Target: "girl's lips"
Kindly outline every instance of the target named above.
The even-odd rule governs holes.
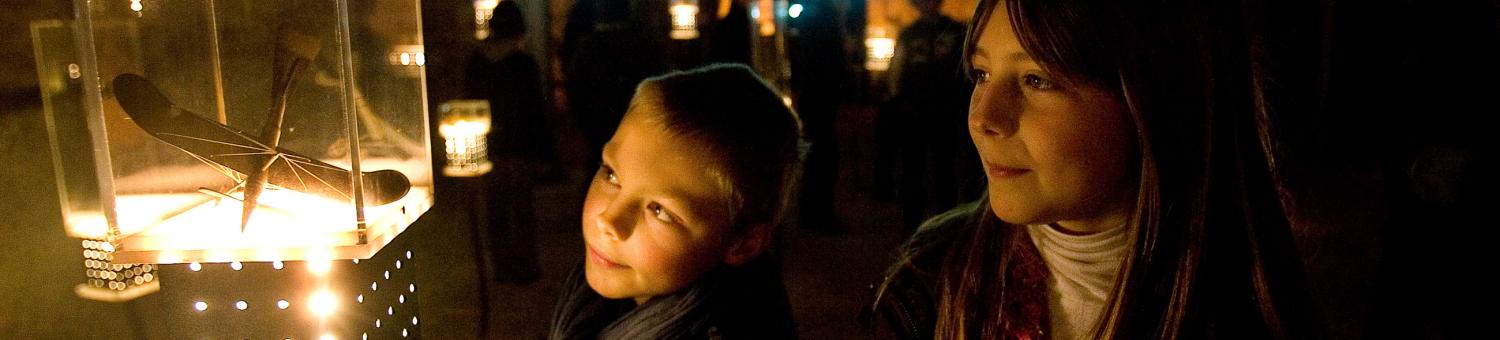
[[[616,268],[625,267],[625,266],[610,260],[591,246],[586,246],[588,250],[588,260],[606,268]]]
[[[1018,176],[1029,172],[1030,170],[1022,168],[1016,168],[997,165],[990,164],[986,164],[986,169],[989,175],[994,178],[1006,178]]]

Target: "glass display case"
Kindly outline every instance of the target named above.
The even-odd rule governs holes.
[[[114,261],[124,263],[164,263],[343,259],[371,257],[428,209],[433,202],[433,179],[424,78],[425,61],[417,1],[298,0],[294,1],[217,0],[153,1],[125,0],[74,0],[76,20],[34,32],[45,109],[65,227],[72,236],[110,242]]]

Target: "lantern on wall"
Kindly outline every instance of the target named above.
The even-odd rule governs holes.
[[[491,116],[489,102],[485,100],[453,100],[445,103],[440,107],[440,120],[439,133],[444,139],[447,162],[442,174],[451,177],[476,177],[489,172],[493,166],[487,158],[487,138],[491,125]]]
[[[475,17],[475,39],[480,40],[486,39],[489,35],[489,22],[492,18],[494,9],[497,7],[500,0],[474,0],[473,5]]]
[[[866,55],[865,68],[871,71],[884,71],[888,70],[895,54],[895,40],[889,36],[888,30],[884,27],[875,26],[869,28],[865,42]]]
[[[671,27],[670,38],[678,40],[688,40],[697,38],[699,34],[697,27],[697,16],[699,12],[699,7],[696,0],[671,0],[669,10],[672,23]]]

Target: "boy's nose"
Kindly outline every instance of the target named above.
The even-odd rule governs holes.
[[[603,235],[617,241],[628,239],[631,231],[633,229],[626,209],[612,205],[599,213],[595,219],[596,226]]]

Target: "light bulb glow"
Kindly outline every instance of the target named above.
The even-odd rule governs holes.
[[[311,296],[308,301],[309,308],[317,317],[326,317],[332,314],[337,308],[337,301],[334,295],[330,292],[326,290],[321,290]]]

